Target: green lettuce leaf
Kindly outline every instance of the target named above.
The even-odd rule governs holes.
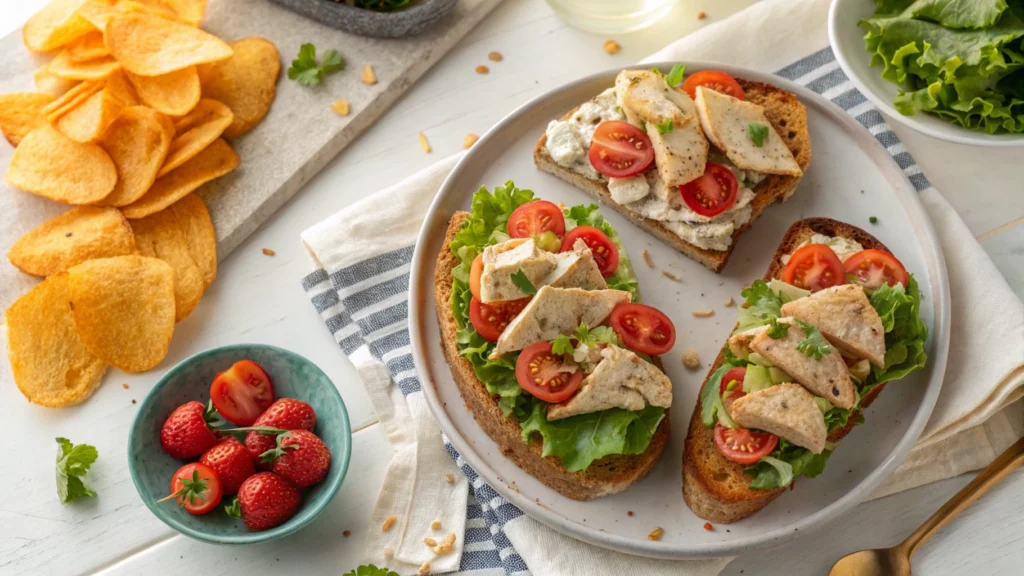
[[[749,305],[745,308],[740,308],[738,315],[738,325],[734,333],[740,332],[760,326],[770,324],[772,320],[781,317],[782,298],[770,288],[768,284],[762,280],[755,280],[751,287],[744,289],[741,294]]]
[[[874,385],[901,378],[914,371],[923,368],[927,360],[927,356],[923,349],[928,337],[928,327],[920,320],[920,291],[915,278],[911,275],[906,288],[899,284],[894,287],[884,285],[871,295],[870,301],[882,319],[885,332],[886,348],[884,368],[873,366],[869,382]]]
[[[744,469],[744,473],[755,478],[750,486],[755,489],[770,490],[787,486],[798,476],[815,477],[823,471],[832,451],[827,449],[817,455],[804,448],[794,445],[780,438],[778,447],[767,457],[763,458],[757,463]]]

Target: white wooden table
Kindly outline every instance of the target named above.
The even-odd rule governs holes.
[[[29,405],[14,388],[0,390],[0,408],[7,433],[0,447],[0,495],[0,575],[67,575],[85,573],[164,575],[187,569],[213,574],[273,574],[292,565],[302,574],[339,574],[358,565],[369,516],[390,449],[354,372],[330,338],[298,283],[309,267],[298,233],[327,215],[456,151],[468,132],[480,134],[516,106],[571,79],[638,60],[701,25],[695,14],[705,9],[710,23],[750,4],[751,0],[687,0],[667,19],[645,32],[618,37],[623,51],[612,57],[602,51],[604,39],[573,30],[557,19],[542,0],[507,0],[378,122],[222,264],[217,280],[194,313],[178,327],[168,358],[152,373],[108,380],[90,401],[72,409],[54,410]],[[259,546],[231,548],[203,544],[177,534],[150,514],[138,497],[128,475],[124,443],[136,405],[163,371],[195,352],[222,344],[259,341],[295,349],[321,366],[341,389],[353,421],[354,451],[345,484],[323,515],[297,536]],[[935,185],[947,195],[1020,296],[1024,294],[1024,184],[1020,177],[1020,151],[976,150],[939,142],[899,128],[895,129]],[[836,558],[855,549],[895,544],[970,479],[963,476],[862,505],[831,528],[777,550],[736,558],[724,574],[788,575],[823,574]],[[1020,574],[1024,559],[1024,473],[1015,474],[921,549],[915,559],[915,575]],[[100,457],[88,478],[99,497],[62,507],[55,494],[52,466],[56,435],[98,446]],[[0,34],[18,28],[45,0],[0,1]],[[421,130],[429,137],[435,153],[424,155],[416,139]],[[486,61],[492,49],[506,56],[500,64]],[[474,73],[478,63],[491,67],[489,76]],[[261,248],[273,248],[275,257],[263,256]]]

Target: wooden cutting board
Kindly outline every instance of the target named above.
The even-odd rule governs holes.
[[[210,0],[202,27],[229,42],[246,36],[263,36],[276,44],[282,60],[276,98],[267,116],[254,130],[230,143],[242,159],[238,169],[198,190],[208,205],[217,233],[219,259],[223,259],[388,108],[393,102],[501,1],[497,0],[460,0],[453,13],[419,36],[401,39],[377,39],[354,36],[317,23],[266,0]],[[0,252],[4,255],[18,238],[45,220],[71,208],[18,190],[3,182],[0,194]],[[0,93],[35,90],[31,73],[49,58],[31,54],[23,45],[19,29],[0,40]],[[319,53],[336,48],[348,62],[346,68],[316,87],[305,87],[286,78],[286,70],[303,43],[313,43]],[[4,257],[0,263],[0,312],[39,280],[18,271]],[[0,137],[0,168],[5,173],[14,149]],[[341,96],[350,101],[352,113],[340,118],[330,107]],[[372,65],[378,81],[372,86],[358,80],[363,66]]]

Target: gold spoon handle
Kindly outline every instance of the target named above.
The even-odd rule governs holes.
[[[986,492],[1008,474],[1024,463],[1024,438],[1021,438],[1000,455],[969,483],[948,501],[921,526],[897,547],[904,549],[907,558],[911,557],[917,547],[941,529],[945,524],[971,505]]]

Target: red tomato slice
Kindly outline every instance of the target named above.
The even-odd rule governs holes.
[[[832,286],[846,284],[846,272],[843,263],[831,248],[823,244],[808,244],[795,251],[783,271],[782,276],[783,281],[800,288],[816,292]]]
[[[222,499],[223,493],[219,477],[211,467],[201,463],[196,462],[187,464],[178,469],[172,477],[170,484],[171,495],[166,498],[174,498],[182,508],[194,515],[200,515],[205,514],[216,508]]]
[[[732,403],[746,395],[742,387],[742,383],[744,379],[746,371],[746,367],[738,367],[730,370],[724,374],[720,383],[720,390],[726,410],[730,412]],[[728,384],[734,380],[738,383],[731,391],[727,391]]]
[[[578,390],[584,377],[582,369],[578,368],[572,373],[564,371],[564,363],[561,355],[553,355],[550,342],[539,342],[528,347],[521,352],[516,364],[516,373],[517,381],[522,388],[534,396],[546,402],[557,403],[566,400]]]
[[[216,409],[224,418],[239,426],[250,426],[274,401],[274,390],[270,377],[260,365],[250,360],[241,360],[216,376],[211,386],[210,395]]]
[[[761,458],[770,454],[775,448],[778,443],[778,436],[765,432],[757,432],[743,428],[728,428],[716,423],[713,434],[715,445],[722,454],[728,459],[743,465],[751,465],[757,463]]]
[[[475,330],[485,339],[491,342],[496,342],[503,331],[508,325],[522,310],[530,300],[530,298],[485,304],[474,297],[471,301],[470,308],[470,320]]]
[[[636,351],[651,355],[659,355],[669,351],[675,343],[675,328],[670,319],[662,312],[652,307],[641,304],[629,303],[631,304],[620,304],[614,308],[609,317],[609,324],[622,339],[626,346]]]
[[[508,221],[507,228],[510,238],[535,238],[546,232],[551,232],[560,238],[565,234],[565,221],[561,209],[553,203],[543,200],[535,200],[519,206],[511,215]]]
[[[725,211],[735,203],[738,191],[738,182],[731,170],[724,166],[713,162],[708,162],[704,174],[700,177],[679,187],[681,194],[688,207],[696,213],[709,217],[717,215]]]
[[[740,100],[745,100],[744,91],[735,78],[725,72],[713,70],[707,70],[694,73],[688,77],[681,88],[692,98],[696,98],[696,87],[701,86],[731,96]]]
[[[469,288],[474,299],[481,299],[481,282],[483,267],[482,252],[472,261],[469,282]]]
[[[847,259],[844,264],[846,273],[854,276],[858,284],[870,289],[877,289],[884,283],[891,287],[901,283],[906,288],[909,278],[906,269],[898,259],[889,253],[881,250],[869,249],[854,254]]]
[[[560,252],[570,252],[577,239],[582,239],[591,250],[603,277],[607,278],[614,274],[618,267],[620,258],[618,249],[608,236],[598,229],[590,226],[577,226],[568,232],[562,242]]]
[[[603,121],[595,130],[589,151],[589,160],[594,169],[607,177],[622,178],[633,176],[645,170],[654,161],[654,152],[650,138],[640,129],[625,121]]]

